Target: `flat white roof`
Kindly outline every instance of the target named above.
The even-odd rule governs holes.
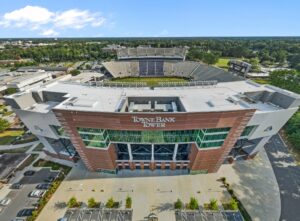
[[[59,109],[83,111],[104,112],[114,112],[119,104],[121,99],[125,97],[179,97],[187,113],[188,112],[200,112],[223,111],[250,109],[256,109],[259,111],[273,111],[281,108],[271,104],[259,102],[255,103],[250,103],[240,99],[240,94],[246,92],[267,91],[274,92],[275,89],[248,81],[237,81],[233,82],[219,83],[214,86],[173,87],[157,87],[153,89],[146,87],[125,88],[115,87],[99,87],[83,85],[69,82],[57,82],[42,87],[41,90],[63,93],[67,94],[68,99],[53,108]]]

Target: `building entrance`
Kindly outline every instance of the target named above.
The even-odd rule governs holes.
[[[148,170],[174,170],[189,169],[189,160],[190,144],[138,144],[122,143],[118,143],[114,146],[116,146],[117,158],[116,162],[119,170],[124,169]]]

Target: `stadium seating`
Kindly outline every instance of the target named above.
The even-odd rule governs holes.
[[[228,81],[232,81],[235,79],[240,79],[240,78],[221,69],[196,62],[186,61],[181,61],[177,62],[173,61],[155,60],[145,60],[135,61],[129,60],[131,61],[118,61],[104,62],[103,65],[110,74],[114,77],[123,77],[138,76],[147,77],[170,76],[174,76],[190,78],[198,81],[209,80]]]

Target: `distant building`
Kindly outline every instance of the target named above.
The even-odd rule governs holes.
[[[46,82],[52,79],[52,74],[48,72],[43,71],[33,72],[28,73],[16,72],[9,72],[0,74],[0,91],[3,95],[8,88],[13,88],[17,90],[15,91],[24,91],[33,87],[44,84]]]
[[[108,45],[102,49],[104,52],[115,52],[119,49],[121,49],[126,48],[126,47],[114,44],[110,45]]]
[[[237,74],[242,76],[245,77],[250,70],[251,68],[251,64],[248,63],[243,61],[235,60],[230,60],[229,63],[229,71],[234,73],[238,73]]]

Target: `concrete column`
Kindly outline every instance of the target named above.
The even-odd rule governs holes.
[[[133,159],[132,153],[131,144],[128,143],[127,145],[129,156],[129,161],[132,161]]]
[[[151,156],[151,160],[153,163],[155,159],[154,158],[154,144],[152,144],[151,147],[151,154],[152,152]]]
[[[176,143],[175,146],[173,155],[172,160],[175,161],[176,161],[176,157],[178,150],[178,143]]]
[[[259,152],[269,140],[271,137],[272,136],[267,136],[263,138],[262,139],[252,151],[253,152],[249,153],[249,156],[253,155]]]

